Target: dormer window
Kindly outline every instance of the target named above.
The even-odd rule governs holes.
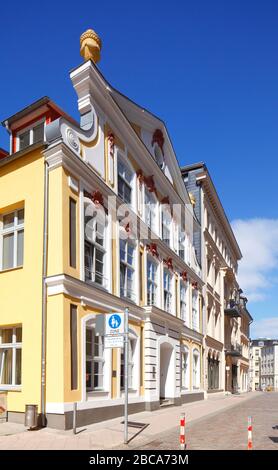
[[[16,134],[17,138],[17,151],[23,150],[24,149],[31,145],[36,143],[41,142],[44,140],[44,120],[43,122],[37,123],[35,124],[31,127],[26,128],[20,131]]]

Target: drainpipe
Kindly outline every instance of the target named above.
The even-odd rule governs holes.
[[[48,235],[48,214],[49,192],[49,165],[45,160],[44,167],[44,204],[43,237],[43,254],[42,277],[42,332],[41,355],[41,414],[42,426],[45,427],[46,425],[46,338],[47,316],[47,290],[46,286],[47,268],[47,257]]]

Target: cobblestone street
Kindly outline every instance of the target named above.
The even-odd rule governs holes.
[[[253,399],[240,403],[242,398],[238,395],[238,406],[229,409],[209,417],[196,420],[186,426],[186,432],[187,446],[188,450],[242,450],[247,449],[247,422],[248,416],[252,416],[253,424],[253,450],[278,450],[278,393],[270,392],[266,392]],[[170,431],[156,435],[154,440],[147,445],[141,446],[140,449],[165,449],[170,450],[179,449],[179,430],[178,427]]]

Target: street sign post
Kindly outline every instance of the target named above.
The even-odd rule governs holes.
[[[128,316],[129,312],[128,308],[126,308],[124,314],[124,336],[125,340],[124,357],[124,364],[125,374],[124,372],[125,380],[125,395],[124,416],[124,443],[127,444],[128,442],[128,360],[129,354],[128,347],[129,349],[128,332]]]
[[[127,444],[128,442],[128,362],[129,352],[128,329],[128,319],[129,311],[127,307],[124,312],[120,312],[105,314],[104,325],[104,348],[124,348],[124,389],[125,393],[124,408],[124,443]],[[102,327],[103,323],[100,318],[98,323],[98,327],[100,331]]]

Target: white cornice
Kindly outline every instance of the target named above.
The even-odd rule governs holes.
[[[164,173],[160,170],[149,151],[133,128],[130,122],[118,104],[113,97],[111,91],[111,87],[94,64],[90,60],[71,72],[70,76],[77,92],[81,94],[81,99],[87,102],[94,100],[109,118],[112,127],[122,141],[127,145],[128,149],[138,161],[142,161],[144,171],[149,174],[155,175],[156,185],[158,189],[163,194],[167,194],[173,202],[182,200],[184,204],[190,206],[188,194],[182,179],[179,167],[175,155],[171,155],[174,159],[172,169],[174,173],[173,177],[177,186],[178,191],[175,190],[173,186]],[[167,131],[165,132],[170,146],[171,144]],[[89,85],[86,90],[85,83],[89,79]]]
[[[220,221],[220,224],[224,231],[230,243],[231,248],[237,260],[241,260],[242,256],[241,252],[234,234],[223,208],[210,177],[206,172],[202,172],[196,176],[196,181],[202,183],[207,194],[210,202]]]

